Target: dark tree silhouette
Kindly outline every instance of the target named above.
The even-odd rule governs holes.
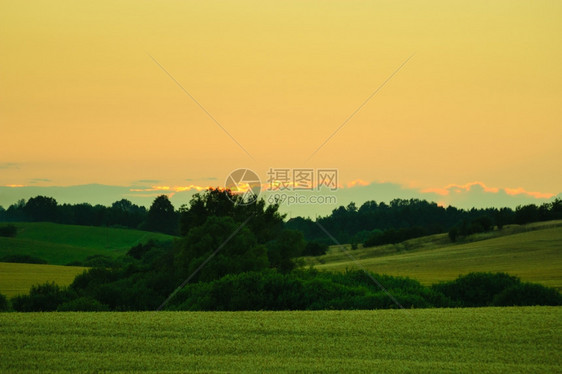
[[[160,232],[172,235],[176,235],[178,231],[177,218],[177,214],[175,211],[173,206],[166,195],[160,195],[155,199],[150,208],[143,228],[147,230]]]
[[[29,220],[34,221],[55,221],[57,217],[57,202],[54,198],[50,197],[42,196],[37,196],[29,199],[25,205],[24,210],[25,215]]]

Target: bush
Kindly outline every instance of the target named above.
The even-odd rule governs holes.
[[[510,287],[504,290],[495,296],[492,302],[492,305],[497,306],[526,306],[545,305],[558,306],[562,305],[562,295],[555,289],[546,287],[540,284],[526,283],[522,283]]]
[[[345,273],[337,273],[319,272],[315,270],[300,270],[285,274],[270,269],[259,272],[252,272],[230,275],[211,282],[203,282],[189,285],[178,293],[170,303],[169,308],[176,310],[285,310],[362,309],[397,308],[394,300],[375,283],[364,271],[349,271]],[[374,275],[401,305],[407,308],[413,307],[420,308],[438,306],[442,307],[456,305],[443,295],[409,278]]]
[[[11,224],[9,224],[7,225],[0,226],[0,236],[3,237],[15,237],[17,233],[17,227]]]
[[[0,257],[0,262],[15,263],[41,264],[47,264],[47,261],[40,258],[35,257],[28,255],[23,255],[17,254],[15,255],[8,255],[1,258]]]
[[[9,310],[9,304],[7,299],[6,296],[0,293],[0,312],[7,311]]]
[[[495,296],[510,287],[521,284],[518,278],[505,273],[471,273],[464,276],[461,276],[454,281],[439,283],[432,286],[432,289],[443,294],[454,302],[461,306],[468,307],[475,307],[488,306],[492,305]]]
[[[92,256],[89,256],[82,262],[82,266],[96,268],[94,267],[102,268],[106,268],[113,267],[118,265],[118,261],[108,256],[102,255],[90,255]]]
[[[70,296],[68,292],[65,289],[61,288],[53,282],[54,283],[47,283],[40,285],[36,285],[31,287],[29,295],[23,295],[17,296],[12,299],[12,305],[14,310],[21,312],[50,311],[55,311],[59,305],[69,300]]]
[[[57,311],[108,311],[109,307],[103,304],[91,297],[79,297],[79,298],[66,302],[58,306]]]
[[[314,241],[311,241],[306,244],[302,254],[304,256],[320,256],[326,254],[328,247],[329,246],[323,243]]]

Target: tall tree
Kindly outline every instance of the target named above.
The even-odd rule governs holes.
[[[56,220],[57,216],[57,202],[54,198],[50,197],[42,196],[38,196],[29,199],[26,204],[24,208],[24,212],[27,218],[32,221],[48,221],[52,222]]]
[[[147,218],[143,228],[147,230],[160,232],[172,235],[176,235],[178,231],[178,216],[173,206],[166,195],[159,195],[153,202],[148,212]]]

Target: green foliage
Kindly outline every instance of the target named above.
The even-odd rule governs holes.
[[[299,271],[283,274],[273,270],[259,272],[250,272],[227,276],[211,282],[202,282],[188,285],[176,295],[169,305],[169,309],[176,310],[313,310],[340,309],[385,309],[398,307],[392,298],[397,299],[402,306],[408,308],[446,307],[455,305],[451,300],[411,279],[400,277],[392,277],[375,274],[367,274],[361,271],[350,271],[343,274],[318,272],[313,270]],[[373,278],[384,284],[386,291],[379,287]]]
[[[456,242],[459,235],[459,231],[457,227],[453,228],[448,232],[448,237],[450,238],[451,242]]]
[[[543,300],[542,298],[526,300],[525,297],[531,295],[526,291],[530,290],[529,286],[522,286],[520,279],[505,273],[471,273],[460,277],[453,281],[440,283],[433,285],[433,289],[441,293],[465,307],[476,307],[496,305],[496,301],[503,305],[513,301],[519,297],[516,305],[536,305],[532,302]],[[546,287],[535,284],[537,290]]]
[[[107,311],[109,310],[108,306],[102,304],[93,298],[87,296],[85,297],[80,297],[67,302],[63,303],[58,306],[57,311],[61,312],[66,311]]]
[[[321,242],[315,241],[311,241],[306,244],[302,254],[304,256],[320,256],[326,254],[327,250],[328,250],[329,246]]]
[[[12,224],[10,224],[6,225],[0,226],[0,236],[5,237],[15,237],[17,233],[17,227]]]
[[[47,264],[47,261],[44,260],[40,258],[28,255],[22,254],[20,255],[16,254],[14,255],[10,255],[4,256],[0,258],[0,262],[15,263],[41,264]]]
[[[295,265],[292,259],[301,255],[305,247],[303,235],[301,232],[294,230],[283,230],[278,236],[277,238],[267,243],[267,253],[269,261],[271,267],[285,273],[293,269]]]
[[[182,206],[180,209],[180,234],[185,236],[191,229],[203,225],[211,217],[230,217],[236,222],[241,223],[252,217],[246,224],[250,231],[254,233],[258,243],[263,244],[275,239],[283,229],[283,218],[285,217],[278,212],[279,206],[276,204],[266,205],[263,199],[257,201],[253,204],[236,204],[237,196],[232,194],[229,190],[209,189],[202,193],[195,194],[191,200],[189,206]]]
[[[193,281],[202,280],[207,281],[220,278],[228,274],[234,274],[247,271],[260,270],[268,267],[269,263],[265,246],[258,243],[254,235],[249,228],[236,222],[230,217],[216,217],[212,216],[202,225],[191,229],[186,236],[179,244],[179,248],[175,257],[175,265],[179,273],[184,277],[190,276],[218,250],[212,259],[205,264],[205,268],[194,276]],[[230,237],[236,230],[240,230],[234,236]]]
[[[146,221],[143,225],[142,228],[149,231],[154,231],[172,235],[178,234],[178,216],[173,206],[169,200],[167,195],[161,195],[156,197],[151,206],[146,217]]]
[[[72,204],[65,204],[59,205],[53,197],[39,196],[35,196],[27,201],[21,200],[16,203],[11,205],[7,210],[0,209],[0,221],[15,222],[29,221],[38,222],[53,222],[76,225],[116,227],[138,228],[139,224],[146,218],[147,212],[145,208],[131,203],[129,200],[124,199],[114,202],[111,207],[99,205],[93,206],[87,203]]]
[[[456,242],[459,238],[468,236],[473,234],[487,232],[493,230],[494,225],[492,219],[488,216],[481,216],[477,218],[470,221],[464,220],[461,225],[452,228],[448,233],[449,238],[452,242]]]
[[[38,312],[55,311],[59,305],[69,300],[71,297],[67,290],[60,287],[53,282],[51,283],[48,282],[44,284],[32,286],[28,295],[22,295],[12,298],[11,302],[14,310],[20,312]]]
[[[511,286],[505,289],[493,297],[492,305],[497,306],[526,306],[545,305],[558,306],[562,305],[562,295],[555,289],[546,287],[538,284],[528,283],[522,283]]]
[[[42,196],[38,196],[29,199],[25,205],[24,209],[23,209],[26,216],[29,220],[38,222],[43,221],[48,221],[53,222],[57,217],[57,202],[54,198],[50,197]]]
[[[383,231],[377,230],[364,242],[364,247],[369,247],[387,244],[393,244],[402,242],[410,239],[429,235],[441,232],[443,230],[439,228],[426,228],[419,226],[405,228],[395,229],[394,228]]]
[[[4,295],[0,293],[0,312],[8,311],[9,309],[9,304],[8,300],[5,295]]]
[[[99,255],[95,255],[89,256],[83,261],[81,266],[88,267],[114,267],[119,265],[119,261],[113,258],[104,255],[98,254]]]

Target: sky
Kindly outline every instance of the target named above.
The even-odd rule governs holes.
[[[169,193],[189,187],[222,186],[230,172],[241,167],[254,170],[264,182],[270,168],[337,168],[339,182],[349,198],[379,200],[392,198],[377,187],[392,185],[406,194],[454,205],[512,205],[524,201],[544,202],[562,193],[562,22],[562,1],[428,2],[400,1],[98,1],[94,2],[52,1],[15,2],[0,0],[0,187],[0,204],[5,206],[33,191],[51,191],[48,187],[64,187],[56,198],[73,199],[63,193],[75,186],[95,184],[120,187],[149,199],[161,191]],[[93,191],[84,201],[103,199]]]

